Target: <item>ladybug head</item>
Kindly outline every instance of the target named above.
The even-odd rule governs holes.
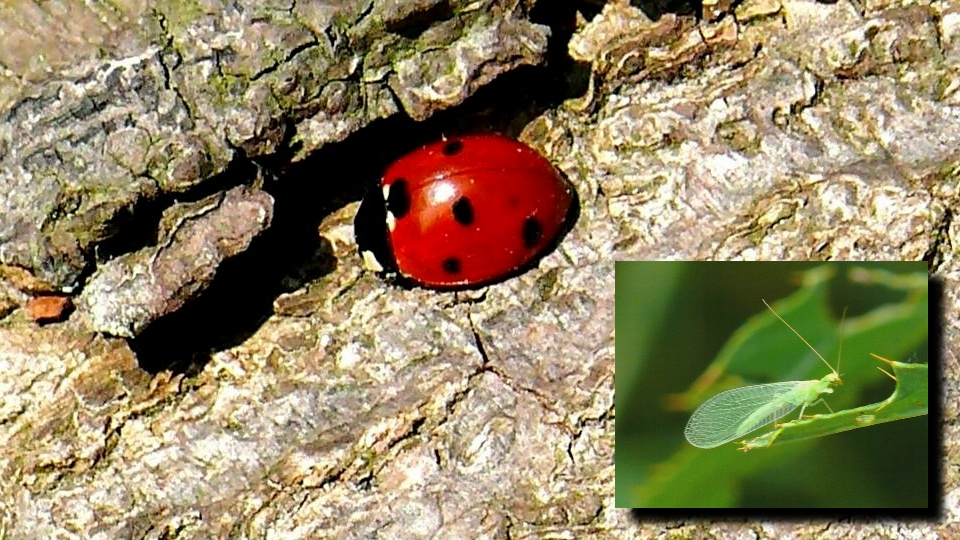
[[[390,255],[388,232],[385,225],[387,213],[385,201],[378,193],[369,193],[363,199],[357,213],[354,223],[354,228],[357,245],[365,267],[378,273],[395,274],[397,270],[395,263]]]

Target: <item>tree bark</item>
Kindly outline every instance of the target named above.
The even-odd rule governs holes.
[[[422,538],[658,536],[669,523],[635,524],[627,511],[614,508],[614,259],[840,259],[925,258],[944,284],[944,376],[956,382],[957,315],[954,213],[960,156],[960,12],[955,4],[866,3],[862,17],[853,4],[787,0],[747,0],[730,11],[723,2],[708,2],[709,17],[670,14],[652,21],[626,0],[608,2],[601,11],[588,1],[566,45],[577,64],[551,65],[567,83],[589,71],[588,91],[524,120],[522,136],[567,174],[581,196],[580,220],[558,249],[527,274],[480,291],[453,294],[390,288],[360,269],[350,224],[357,205],[338,202],[360,182],[350,174],[380,148],[368,147],[343,173],[330,153],[398,115],[421,121],[453,108],[499,76],[520,66],[544,64],[549,38],[565,29],[533,23],[525,0],[365,1],[144,6],[138,3],[20,2],[0,8],[0,321],[0,526],[6,537],[161,538],[264,537]],[[31,294],[48,290],[81,294],[77,311],[65,322],[36,326],[20,308]],[[269,233],[307,204],[330,208],[308,241]],[[291,170],[322,188],[317,199],[276,195],[297,183],[270,175]],[[246,195],[219,215],[190,211],[240,192]],[[151,290],[135,283],[158,268],[173,281]],[[208,265],[194,264],[224,238],[237,239]],[[112,310],[134,312],[100,325],[90,320]],[[278,270],[275,260],[293,249],[303,258]],[[944,385],[944,402],[955,409],[957,384]],[[947,435],[946,463],[957,462]],[[225,275],[240,286],[217,287]]]

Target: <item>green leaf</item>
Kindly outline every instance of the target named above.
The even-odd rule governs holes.
[[[928,414],[928,364],[910,364],[888,360],[874,355],[892,366],[895,375],[896,385],[894,392],[888,399],[873,404],[828,414],[816,415],[811,418],[798,420],[784,424],[778,428],[750,440],[744,441],[740,449],[744,451],[759,448],[764,448],[783,443],[808,439],[924,415]]]

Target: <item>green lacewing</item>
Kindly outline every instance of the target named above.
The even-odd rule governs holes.
[[[820,395],[834,392],[832,386],[842,384],[839,372],[840,352],[838,348],[837,370],[833,368],[798,332],[763,300],[764,304],[789,328],[830,368],[831,372],[819,380],[797,381],[763,384],[731,389],[715,395],[698,407],[689,420],[684,431],[687,440],[694,446],[701,448],[713,448],[734,440],[781,418],[801,406],[800,419],[806,407],[822,403],[829,407]],[[841,322],[841,348],[842,344],[843,321]]]

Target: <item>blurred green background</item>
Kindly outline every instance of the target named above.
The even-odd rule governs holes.
[[[818,379],[829,373],[827,366],[761,303],[764,298],[834,366],[837,362],[841,315],[847,308],[840,371],[844,383],[825,398],[834,411],[882,401],[890,395],[895,383],[875,367],[886,365],[869,356],[870,352],[898,362],[926,363],[928,359],[927,267],[925,262],[853,263],[733,262],[616,262],[616,507],[659,508],[920,508],[929,506],[928,416],[877,425],[807,441],[784,444],[742,453],[735,442],[707,450],[692,447],[682,433],[692,411],[712,394],[734,387],[771,382]],[[827,413],[824,405],[816,405],[805,414]],[[783,420],[796,420],[798,409]],[[769,431],[763,427],[750,436]]]

